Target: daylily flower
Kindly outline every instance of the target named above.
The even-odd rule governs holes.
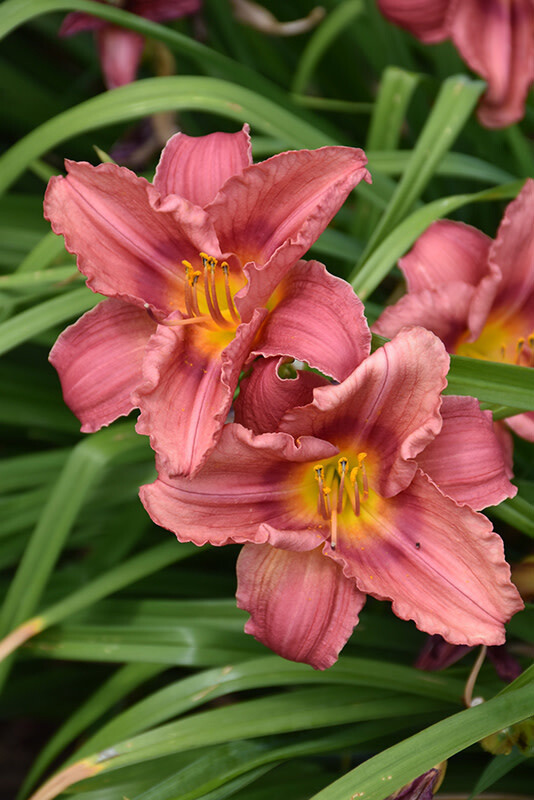
[[[488,88],[479,106],[478,115],[480,122],[487,127],[505,127],[523,118],[526,98],[530,87],[534,81],[534,0],[377,0],[380,10],[390,21],[406,29],[425,43],[436,43],[450,38],[470,68],[487,82]]]
[[[534,180],[528,180],[517,198],[508,206],[494,241],[478,230],[462,223],[445,220],[434,222],[417,241],[411,251],[398,262],[407,282],[408,293],[395,304],[384,311],[373,327],[376,333],[391,337],[404,325],[423,325],[441,338],[449,352],[471,357],[532,367],[534,358]],[[507,418],[506,423],[517,434],[530,441],[534,441],[534,413],[530,412]]]
[[[344,380],[369,346],[370,332],[361,333],[362,307],[346,283],[329,275],[319,262],[298,262],[361,179],[369,180],[363,151],[342,146],[283,153],[253,166],[247,125],[237,134],[217,133],[195,139],[179,133],[169,141],[162,154],[153,185],[124,168],[108,163],[95,167],[85,163],[67,162],[68,177],[52,177],[45,198],[45,213],[56,233],[64,235],[67,249],[78,255],[78,264],[92,290],[110,297],[61,334],[49,357],[59,373],[66,402],[82,422],[83,432],[92,432],[139,406],[138,432],[150,435],[151,443],[169,473],[189,474],[198,469],[216,442],[229,411],[239,376],[252,351],[265,356],[285,355],[304,360],[337,380]],[[336,341],[329,333],[338,314],[346,325]]]
[[[127,84],[135,80],[145,41],[143,36],[131,30],[119,27],[92,15],[80,12],[72,12],[66,16],[59,31],[60,36],[69,36],[88,31],[94,31],[98,47],[101,65],[107,87],[111,89]],[[106,4],[122,7],[125,10],[156,22],[161,22],[179,18],[199,12],[203,0],[109,0],[97,0]]]
[[[419,628],[462,644],[498,644],[504,641],[503,623],[524,605],[511,581],[501,542],[488,519],[472,510],[499,502],[516,491],[507,478],[500,447],[492,431],[491,420],[472,398],[441,398],[450,361],[440,340],[428,331],[416,328],[404,331],[366,359],[339,385],[331,385],[319,376],[304,373],[294,380],[280,380],[276,358],[258,362],[249,380],[243,381],[235,412],[237,422],[225,426],[219,444],[193,481],[170,477],[160,467],[157,482],[141,488],[141,499],[155,523],[172,530],[180,541],[211,544],[245,543],[238,560],[238,605],[252,615],[244,629],[284,657],[324,669],[332,664],[354,628],[367,594],[392,601],[394,612],[403,619],[413,619]]]

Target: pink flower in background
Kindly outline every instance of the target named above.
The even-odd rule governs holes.
[[[169,141],[162,154],[153,185],[128,170],[109,163],[94,167],[87,163],[67,162],[68,176],[51,178],[45,199],[45,213],[56,233],[64,235],[67,249],[78,256],[78,265],[92,290],[110,297],[61,334],[49,357],[60,375],[65,401],[81,421],[83,432],[92,432],[139,406],[138,432],[148,434],[164,468],[171,474],[190,474],[199,468],[217,440],[231,405],[240,372],[251,355],[285,355],[304,360],[339,381],[368,353],[370,335],[366,323],[362,334],[363,308],[347,283],[329,275],[319,262],[298,262],[361,179],[369,180],[363,151],[342,146],[284,153],[252,166],[248,126],[236,134],[217,133],[195,139],[179,133]],[[328,331],[339,317],[345,325],[336,343],[329,340]]]
[[[511,581],[501,542],[488,519],[472,510],[499,502],[517,491],[509,482],[500,447],[492,430],[491,418],[470,398],[441,397],[450,361],[441,342],[432,333],[416,327],[401,334],[367,358],[339,385],[330,385],[320,376],[303,373],[293,380],[280,380],[277,359],[259,360],[249,380],[242,382],[235,423],[225,426],[219,444],[193,480],[170,477],[160,466],[157,482],[141,488],[141,499],[155,522],[175,532],[179,540],[213,544],[246,543],[238,559],[238,605],[252,614],[245,630],[285,657],[323,669],[333,664],[355,625],[367,594],[392,601],[394,612],[403,619],[413,619],[421,630],[440,634],[453,644],[503,643],[505,621],[523,605]],[[339,333],[333,325],[329,335],[335,342]]]
[[[481,123],[488,127],[505,127],[523,118],[525,103],[529,88],[534,81],[534,0],[377,0],[379,8],[389,20],[406,29],[424,42],[433,43],[451,39],[468,66],[488,83],[488,88],[479,106],[478,115]]]
[[[63,36],[70,36],[86,31],[94,31],[97,41],[101,65],[107,87],[111,89],[127,84],[135,80],[145,40],[143,36],[131,30],[119,27],[92,15],[80,12],[72,12],[66,16],[58,33]],[[107,3],[156,22],[161,22],[179,18],[199,12],[203,0],[120,0]],[[97,0],[102,3],[107,0]]]
[[[393,336],[405,325],[422,325],[440,337],[449,352],[471,357],[532,367],[534,363],[534,181],[529,179],[518,196],[507,208],[494,241],[476,229],[458,222],[444,220],[433,223],[417,241],[411,251],[398,262],[406,278],[408,293],[395,304],[384,311],[373,327],[376,333],[389,337]],[[507,418],[506,423],[514,432],[530,441],[534,441],[534,413],[530,412]]]

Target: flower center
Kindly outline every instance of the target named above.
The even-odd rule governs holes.
[[[466,341],[468,334],[462,334],[454,350],[458,355],[485,360],[509,363],[524,366],[534,366],[534,330],[526,337],[517,335],[517,330],[506,330],[500,325],[490,323],[486,325],[478,339],[473,342]]]
[[[368,477],[365,465],[367,453],[359,452],[352,466],[348,458],[342,454],[337,460],[337,464],[331,461],[325,465],[317,463],[313,468],[315,480],[317,484],[317,512],[323,520],[328,520],[330,524],[330,537],[332,550],[336,550],[338,516],[346,509],[357,518],[360,514],[361,503],[366,501],[369,496],[369,488]]]
[[[170,320],[159,320],[146,305],[147,310],[152,319],[158,323],[170,327],[190,325],[198,325],[212,329],[214,327],[226,330],[234,330],[240,324],[240,317],[233,300],[233,295],[242,286],[237,286],[237,282],[231,277],[229,264],[225,261],[219,264],[217,259],[201,251],[199,256],[201,268],[195,269],[189,261],[183,259],[182,264],[185,269],[184,301],[185,305],[185,318]]]

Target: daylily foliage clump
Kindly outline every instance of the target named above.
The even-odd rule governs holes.
[[[422,328],[407,328],[374,354],[362,304],[347,283],[330,275],[320,262],[300,260],[360,180],[369,180],[363,151],[342,146],[284,153],[253,166],[247,126],[241,132],[193,138],[178,133],[165,147],[152,184],[113,164],[67,163],[68,176],[50,180],[44,211],[77,259],[91,289],[109,297],[61,335],[51,354],[67,402],[90,432],[139,407],[138,431],[150,436],[159,476],[155,484],[141,488],[141,497],[151,517],[183,541],[245,544],[238,562],[238,604],[252,614],[246,630],[284,656],[323,669],[333,664],[356,623],[367,594],[392,602],[395,614],[455,644],[502,644],[506,620],[523,606],[505,561],[502,542],[480,510],[516,493],[489,415],[471,398],[442,397],[450,360],[440,339]],[[279,373],[295,359],[319,372],[299,369],[284,380]],[[239,383],[233,423],[227,419]]]

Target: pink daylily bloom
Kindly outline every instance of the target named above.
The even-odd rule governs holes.
[[[235,423],[225,426],[219,444],[193,480],[171,477],[161,469],[156,483],[141,488],[141,499],[155,523],[172,530],[180,541],[245,544],[238,561],[237,603],[252,615],[245,629],[286,658],[304,661],[321,670],[333,664],[357,621],[366,594],[392,601],[395,614],[414,621],[419,628],[459,644],[501,644],[504,640],[504,622],[523,605],[512,583],[501,540],[487,519],[465,503],[468,497],[483,506],[514,494],[500,448],[483,412],[463,398],[450,398],[450,408],[441,412],[441,395],[450,361],[438,337],[419,327],[404,331],[366,359],[339,385],[328,384],[323,378],[280,380],[277,359],[267,359],[254,366],[261,373],[242,382]],[[485,475],[493,475],[484,489]]]
[[[177,133],[163,150],[153,185],[124,168],[109,163],[94,167],[86,163],[67,162],[68,177],[52,177],[45,198],[45,213],[56,233],[64,235],[67,249],[78,256],[78,266],[91,289],[111,298],[61,334],[49,357],[59,373],[67,403],[80,418],[83,432],[91,432],[139,406],[138,431],[148,435],[166,470],[172,474],[190,474],[199,468],[216,442],[228,414],[241,369],[255,354],[303,359],[336,380],[341,380],[369,353],[370,335],[360,302],[346,283],[329,275],[321,263],[299,261],[361,179],[369,180],[362,150],[329,146],[315,151],[286,152],[252,166],[247,125],[239,134],[218,133],[196,138]],[[334,316],[345,328],[334,341],[331,331]]]
[[[417,241],[410,252],[398,262],[406,278],[408,293],[394,305],[386,309],[374,325],[374,332],[390,338],[405,325],[421,325],[431,330],[442,339],[449,352],[471,357],[532,367],[534,358],[534,181],[529,179],[516,199],[509,204],[494,241],[476,229],[458,222],[443,220],[433,223]],[[520,436],[534,442],[534,413],[529,412],[506,419],[507,425]]]
[[[526,98],[530,87],[534,81],[534,0],[377,0],[380,10],[392,22],[406,29],[424,42],[431,43],[451,39],[468,66],[488,83],[488,88],[479,106],[478,115],[481,123],[488,127],[505,127],[523,118]]]
[[[64,20],[59,31],[60,36],[70,36],[86,31],[93,31],[96,37],[102,69],[107,87],[111,89],[127,84],[135,80],[145,41],[143,36],[131,30],[118,27],[104,20],[86,13],[72,11]],[[156,22],[166,21],[197,13],[201,8],[202,0],[120,0],[108,3],[107,0],[97,0],[108,4],[121,7],[125,10]]]

